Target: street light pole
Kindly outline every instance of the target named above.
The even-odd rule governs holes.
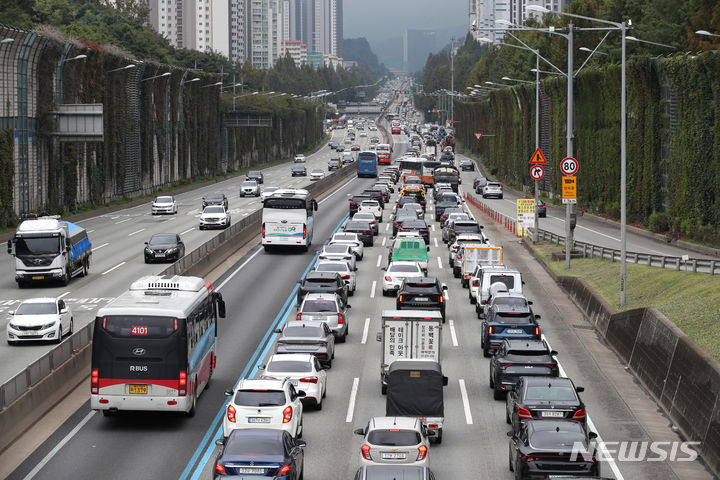
[[[621,249],[620,272],[620,306],[624,306],[626,302],[626,25],[624,20],[620,25],[621,35],[621,95],[621,177],[620,181],[621,197]]]
[[[574,104],[573,97],[574,93],[573,56],[573,25],[571,22],[568,26],[568,60],[567,83],[567,125],[566,129],[567,133],[566,142],[567,144],[566,157],[573,157],[573,122]],[[565,269],[571,269],[571,252],[573,244],[573,231],[571,228],[570,222],[573,206],[571,203],[566,203],[566,219],[565,223],[566,231],[565,254]]]
[[[539,106],[539,86],[540,78],[539,57],[536,53],[536,91],[535,108],[536,112],[535,127],[535,135],[536,139],[535,143],[536,151],[540,145],[540,132],[539,123],[540,119]],[[539,239],[539,217],[538,213],[539,193],[539,181],[535,179],[535,190],[534,195],[535,199],[533,243],[537,243]]]
[[[454,35],[451,38],[451,48],[450,52],[451,60],[451,92],[454,92]],[[454,124],[454,97],[451,96],[450,101],[450,120],[451,128]]]

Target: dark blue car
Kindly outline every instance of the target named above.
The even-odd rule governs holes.
[[[302,477],[304,466],[304,449],[306,442],[294,439],[287,431],[272,429],[239,429],[233,431],[226,440],[220,439],[216,443],[224,447],[215,462],[214,479],[221,479],[229,477],[236,478],[271,478],[277,480],[298,480]]]
[[[486,317],[482,324],[481,331],[481,341],[484,356],[489,357],[499,348],[505,339],[530,340],[539,340],[541,336],[540,328],[537,322],[539,315],[534,315],[529,303],[523,295],[504,292],[499,292],[491,299]]]

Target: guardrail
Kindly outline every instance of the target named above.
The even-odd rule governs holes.
[[[0,414],[12,403],[77,353],[92,342],[93,321],[75,332],[61,343],[36,360],[9,380],[0,385]],[[204,243],[162,271],[159,275],[173,275],[192,274],[214,252],[224,252],[228,250],[227,246],[241,235],[245,234],[244,230],[261,221],[262,210],[257,210]],[[350,177],[356,170],[356,164],[350,164],[320,180],[314,182],[305,188],[314,195],[318,195],[341,180]]]

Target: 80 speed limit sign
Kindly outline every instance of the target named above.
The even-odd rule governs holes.
[[[571,176],[576,174],[579,168],[578,162],[575,158],[567,157],[562,160],[560,167],[563,174],[567,176]]]

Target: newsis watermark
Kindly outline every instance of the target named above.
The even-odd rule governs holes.
[[[581,442],[574,442],[570,460],[575,461],[579,458],[591,458],[594,452],[596,458],[601,461],[608,461],[613,459],[618,462],[662,462],[666,461],[675,462],[693,462],[700,456],[694,446],[698,446],[702,442],[657,441],[653,442],[647,441],[605,441],[599,442],[593,438],[587,447]]]

